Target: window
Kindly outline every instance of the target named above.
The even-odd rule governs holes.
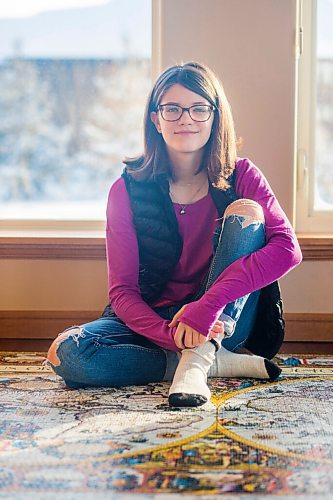
[[[90,227],[102,230],[108,189],[123,169],[122,158],[140,153],[142,148],[142,123],[144,106],[151,83],[151,0],[42,0],[28,0],[22,3],[20,12],[16,4],[11,10],[10,1],[0,7],[0,223],[1,229],[16,228],[87,227],[87,221],[91,221]]]
[[[300,20],[304,35],[303,49],[299,62],[298,136],[297,167],[297,218],[296,227],[298,232],[333,232],[333,226],[333,29],[333,0],[306,0],[301,3],[301,11]]]

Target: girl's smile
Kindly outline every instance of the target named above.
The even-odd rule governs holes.
[[[180,132],[175,132],[176,135],[180,135],[179,134],[183,135],[190,134],[195,134],[199,132],[187,131],[178,131]]]

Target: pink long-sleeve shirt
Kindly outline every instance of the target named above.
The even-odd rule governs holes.
[[[182,254],[162,294],[151,307],[143,301],[138,284],[139,255],[138,246],[129,196],[123,179],[119,178],[111,187],[108,200],[106,239],[109,286],[109,299],[116,314],[129,328],[166,349],[178,351],[173,339],[176,328],[170,328],[167,320],[163,319],[151,308],[157,306],[168,306],[184,300],[197,290],[201,280],[207,271],[212,257],[212,238],[218,222],[218,214],[210,193],[200,200],[186,207],[186,215],[180,215],[179,205],[174,204],[175,211],[183,241]],[[250,160],[239,158],[236,163],[236,173],[235,192],[239,198],[248,198],[256,201],[262,206],[265,217],[266,243],[264,247],[244,257],[239,258],[225,269],[206,293],[198,300],[188,304],[179,320],[206,336],[222,312],[225,306],[236,299],[263,287],[280,278],[302,261],[302,257],[300,248],[292,227],[261,171]]]

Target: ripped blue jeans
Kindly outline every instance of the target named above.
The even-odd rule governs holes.
[[[144,337],[133,332],[118,317],[103,317],[89,323],[67,329],[56,338],[49,350],[47,361],[56,373],[63,378],[67,386],[73,388],[95,386],[119,387],[129,385],[138,385],[172,379],[178,360],[177,353],[163,349]],[[234,261],[257,250],[265,245],[264,219],[261,207],[253,200],[239,199],[228,206],[219,231],[216,235],[216,246],[206,281],[195,296],[196,300],[211,286],[219,275]],[[222,342],[223,348],[234,352],[245,344],[254,324],[258,300],[260,291],[256,291],[227,304],[220,318],[224,322],[225,337]],[[182,306],[184,302],[167,307],[154,308],[162,318],[171,320],[174,315]]]

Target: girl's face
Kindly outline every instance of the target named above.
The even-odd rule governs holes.
[[[170,153],[196,153],[203,150],[210,137],[214,116],[213,111],[207,121],[196,121],[191,118],[188,111],[184,111],[179,119],[175,121],[167,121],[162,118],[161,111],[151,112],[151,119],[155,125],[157,130],[162,136],[165,142],[167,149]],[[186,108],[195,105],[210,105],[210,102],[204,98],[179,84],[175,84],[166,91],[159,105],[170,104],[177,105]]]

